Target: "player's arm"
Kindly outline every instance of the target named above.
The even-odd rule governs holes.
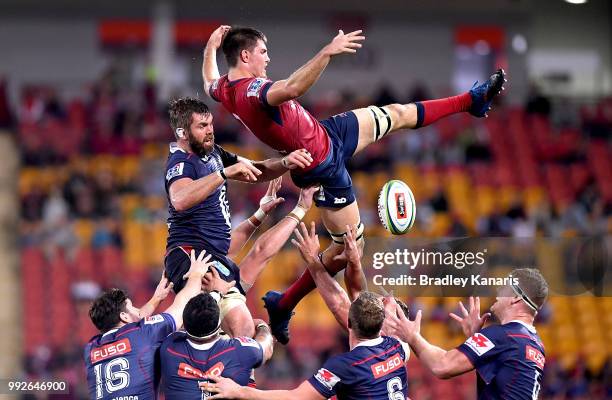
[[[367,290],[367,281],[361,263],[361,250],[356,238],[357,232],[357,227],[348,225],[346,227],[346,233],[343,238],[344,242],[344,248],[343,253],[334,257],[334,261],[346,262],[347,266],[344,272],[344,279],[348,294],[351,301],[355,300],[361,292]]]
[[[202,290],[202,280],[212,263],[208,263],[211,257],[209,254],[205,258],[206,252],[202,251],[196,259],[195,251],[193,249],[190,256],[191,260],[191,265],[189,270],[183,278],[187,278],[187,282],[184,288],[176,295],[172,304],[165,312],[169,314],[173,317],[177,329],[181,328],[183,324],[182,316],[184,308],[189,300],[199,294]]]
[[[309,382],[305,381],[296,388],[292,390],[270,390],[266,391],[253,388],[240,386],[231,379],[217,376],[206,376],[205,378],[212,382],[202,382],[199,384],[201,389],[211,393],[216,393],[209,399],[227,399],[258,400],[321,400],[325,399]]]
[[[344,53],[355,53],[357,48],[363,46],[357,42],[364,41],[365,37],[360,35],[362,31],[360,30],[345,34],[340,30],[337,36],[327,45],[322,49],[309,61],[293,73],[286,79],[274,82],[267,91],[266,96],[266,100],[269,105],[276,106],[281,104],[286,101],[300,97],[308,91],[316,82],[330,61],[332,56]]]
[[[301,190],[297,205],[291,212],[271,228],[260,235],[249,252],[240,265],[242,285],[245,290],[249,287],[253,285],[263,268],[273,256],[277,254],[290,236],[301,220],[312,206],[314,193],[318,190],[318,187],[311,187]]]
[[[260,180],[269,180],[274,179],[282,175],[289,170],[293,170],[299,168],[303,169],[311,165],[313,161],[312,157],[306,149],[299,149],[292,152],[286,156],[281,158],[273,158],[261,161],[252,161],[253,165],[263,173],[259,177]]]
[[[169,192],[170,202],[177,211],[184,211],[200,203],[210,196],[226,179],[231,180],[236,180],[244,182],[255,182],[262,172],[249,163],[241,161],[238,162],[221,170],[198,179],[182,178],[172,182],[169,188]]]
[[[418,311],[414,321],[410,321],[405,315],[394,299],[391,297],[386,299],[385,310],[386,314],[383,328],[387,334],[394,336],[409,344],[413,352],[426,367],[437,377],[443,379],[447,379],[471,371],[474,367],[468,358],[458,350],[454,349],[447,351],[428,342],[420,333],[421,320],[422,314],[421,310]]]
[[[221,25],[212,33],[204,50],[203,58],[202,73],[204,84],[205,93],[210,97],[210,87],[215,80],[219,79],[220,75],[219,73],[216,55],[218,49],[221,45],[223,38],[231,27],[226,25]]]
[[[151,316],[159,305],[168,295],[172,291],[173,283],[168,280],[163,270],[161,278],[157,286],[151,299],[143,306],[139,310],[139,317],[142,319]]]
[[[259,203],[260,207],[256,212],[247,219],[242,222],[235,228],[231,231],[231,241],[228,253],[228,257],[233,259],[244,246],[252,235],[258,228],[269,213],[277,207],[280,203],[284,202],[284,198],[275,196],[282,185],[282,176],[269,182],[266,194],[261,198]]]
[[[270,328],[263,320],[259,319],[254,319],[255,329],[255,335],[254,339],[260,344],[263,350],[263,360],[261,364],[262,365],[268,361],[272,357],[273,353],[274,341]]]
[[[351,302],[347,294],[338,283],[328,272],[318,258],[320,247],[318,236],[315,232],[315,225],[312,221],[309,232],[304,223],[300,224],[301,233],[296,228],[295,233],[296,239],[292,239],[292,243],[297,247],[306,263],[320,294],[327,306],[341,326],[348,331],[348,315]]]

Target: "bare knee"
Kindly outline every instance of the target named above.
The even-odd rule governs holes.
[[[398,129],[411,128],[415,128],[417,121],[417,109],[415,103],[405,104],[400,104],[397,103],[384,106],[385,109],[389,111],[393,122],[392,127],[392,132]]]

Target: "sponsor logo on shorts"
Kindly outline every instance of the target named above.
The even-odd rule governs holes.
[[[334,204],[345,204],[347,201],[348,200],[344,197],[339,197],[341,198],[334,198]]]
[[[464,343],[473,350],[477,355],[481,356],[489,351],[495,347],[494,343],[490,340],[484,335],[480,333],[476,333]]]
[[[111,343],[92,349],[90,353],[90,358],[92,363],[96,363],[103,360],[120,355],[123,355],[131,352],[131,345],[129,340],[130,339],[126,338],[119,341]]]
[[[340,380],[341,379],[330,371],[324,368],[320,368],[315,377],[316,379],[328,389],[331,390]]]
[[[537,349],[531,346],[527,345],[526,348],[526,359],[534,362],[540,369],[544,369],[545,362],[545,358],[543,354]]]
[[[371,370],[375,378],[377,379],[390,373],[397,370],[403,366],[402,360],[399,354],[395,354],[394,356],[388,359],[372,365]]]

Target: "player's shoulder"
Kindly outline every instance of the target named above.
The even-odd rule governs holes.
[[[184,150],[175,142],[172,143],[170,143],[169,148],[168,156],[167,160],[169,165],[178,161],[191,160],[194,154],[189,153]]]
[[[252,348],[261,349],[261,344],[252,338],[243,336],[239,336],[232,339],[230,339],[231,344],[239,348]]]

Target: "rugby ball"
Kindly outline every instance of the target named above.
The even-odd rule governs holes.
[[[413,226],[416,215],[416,204],[414,196],[407,184],[399,180],[390,180],[381,189],[378,200],[378,212],[380,220],[385,229],[395,235],[405,234]]]

